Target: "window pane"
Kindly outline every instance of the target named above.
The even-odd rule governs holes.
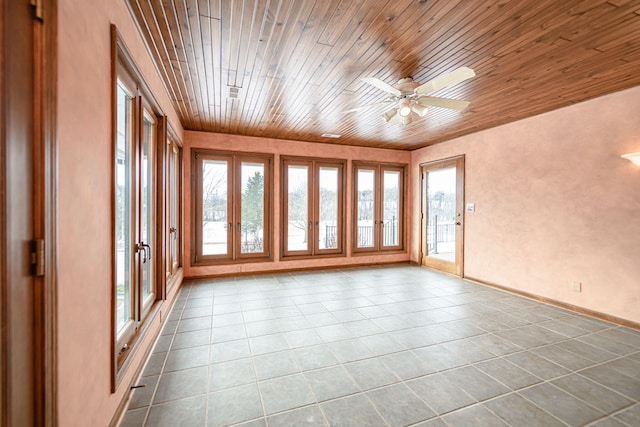
[[[177,174],[179,170],[178,160],[179,158],[177,149],[175,147],[171,147],[170,152],[170,159],[169,163],[170,171],[170,178],[169,189],[170,193],[169,220],[169,224],[171,232],[169,237],[170,241],[169,272],[173,273],[173,266],[178,262],[177,258],[178,254],[178,225],[177,221],[178,215],[178,178]]]
[[[398,246],[399,238],[399,234],[400,194],[400,171],[384,171],[383,176],[383,228],[384,233],[383,240],[383,246]]]
[[[242,192],[241,209],[241,235],[240,237],[241,245],[240,249],[241,253],[260,253],[264,252],[264,213],[265,209],[264,198],[264,163],[257,163],[241,162],[241,169]]]
[[[357,237],[357,247],[374,247],[374,188],[375,170],[358,169],[357,172]]]
[[[337,226],[338,226],[338,168],[330,167],[320,167],[319,174],[319,237],[319,249],[336,249],[338,246]]]
[[[230,220],[227,217],[228,207],[227,192],[228,166],[227,161],[221,160],[203,160],[202,167],[202,240],[202,255],[219,255],[228,253],[228,231],[227,227]]]
[[[143,119],[143,127],[140,164],[140,189],[141,193],[140,232],[140,239],[146,251],[142,256],[142,275],[141,279],[142,297],[143,306],[148,303],[147,299],[154,295],[153,286],[153,275],[154,267],[152,261],[154,257],[151,251],[155,247],[153,243],[154,218],[153,201],[153,152],[155,133],[155,119],[145,111]]]
[[[287,169],[288,200],[287,211],[288,214],[287,223],[288,242],[287,247],[287,251],[304,250],[308,250],[308,224],[309,220],[308,205],[308,166],[297,166],[289,165]]]
[[[456,228],[456,167],[450,167],[427,172],[427,187],[428,203],[427,210],[428,214],[427,235],[427,248],[428,256],[445,260],[451,262],[455,262]]]
[[[131,193],[132,189],[131,173],[132,167],[132,131],[133,127],[132,118],[133,99],[119,81],[117,87],[117,143],[115,164],[116,172],[115,234],[116,243],[115,247],[116,279],[116,323],[117,335],[119,336],[132,316],[132,255],[131,251],[132,197]]]

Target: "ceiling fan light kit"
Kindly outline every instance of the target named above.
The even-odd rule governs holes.
[[[420,104],[413,104],[410,109],[420,117],[424,117],[428,112],[429,108]]]
[[[398,123],[406,125],[412,122],[412,113],[420,117],[424,117],[428,113],[429,107],[438,107],[462,111],[469,105],[469,101],[438,97],[428,96],[427,95],[440,89],[460,83],[475,76],[475,72],[471,68],[461,67],[453,71],[437,77],[423,84],[414,82],[412,78],[404,78],[398,81],[395,87],[381,80],[373,77],[362,78],[361,80],[387,93],[389,97],[384,101],[345,111],[345,113],[357,111],[374,105],[394,103],[393,107],[382,114],[385,121],[393,124]]]
[[[403,117],[407,117],[411,115],[412,110],[411,109],[410,101],[407,98],[403,99],[399,102],[398,114]]]
[[[383,118],[384,118],[386,122],[388,122],[395,117],[398,111],[398,109],[394,107],[387,111],[383,114]]]

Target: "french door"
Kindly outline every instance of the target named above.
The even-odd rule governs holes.
[[[404,166],[400,166],[380,164],[356,163],[354,167],[354,186],[357,197],[354,214],[357,221],[354,231],[354,252],[361,252],[399,250],[404,249],[404,230],[404,178],[405,170]]]
[[[422,202],[421,207],[421,241],[422,265],[430,267],[460,276],[463,276],[463,246],[464,214],[463,210],[464,200],[464,156],[421,165]]]
[[[285,158],[282,163],[283,179],[283,219],[282,223],[283,237],[283,256],[310,256],[334,254],[341,254],[343,245],[343,208],[344,204],[343,179],[344,162],[318,159]]]
[[[194,259],[195,263],[202,263],[256,259],[270,257],[270,244],[271,240],[270,197],[271,156],[207,152],[194,152],[195,178],[194,184],[196,197],[195,204],[195,244]]]
[[[132,338],[155,302],[157,293],[156,268],[157,259],[156,228],[156,156],[158,119],[144,99],[137,94],[134,83],[123,70],[118,77],[116,92],[117,96],[117,131],[115,161],[115,272],[116,288],[115,295],[116,345],[117,361],[118,367],[126,357]]]

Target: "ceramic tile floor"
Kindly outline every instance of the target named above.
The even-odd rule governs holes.
[[[312,425],[358,426],[593,426],[640,426],[640,332],[587,317],[419,267],[401,265],[231,278],[185,283],[139,382],[146,387],[135,390],[120,426],[289,426]]]

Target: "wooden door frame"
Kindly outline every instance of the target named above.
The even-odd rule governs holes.
[[[41,224],[36,229],[37,235],[45,240],[45,263],[44,276],[37,279],[39,284],[35,314],[40,317],[37,326],[36,348],[40,348],[36,366],[39,371],[36,375],[37,382],[36,389],[39,394],[36,398],[37,421],[40,425],[53,426],[58,425],[57,402],[57,217],[57,126],[57,16],[58,4],[57,0],[48,0],[45,7],[41,7],[42,20],[35,20],[35,25],[39,27],[38,41],[34,47],[37,60],[36,97],[39,101],[38,116],[34,122],[39,123],[38,139],[40,144],[37,150],[41,160],[34,165],[34,174],[39,177],[36,192],[40,200],[34,217]]]
[[[465,156],[462,155],[420,164],[420,192],[421,196],[420,205],[420,264],[462,277],[464,277],[464,196],[465,160]],[[428,252],[426,245],[426,238],[428,217],[425,204],[427,200],[427,181],[424,179],[426,170],[431,169],[448,167],[453,165],[456,169],[456,210],[459,216],[457,221],[461,223],[456,230],[456,262],[452,263],[447,261],[435,259],[431,259],[427,265],[425,262]]]
[[[33,406],[20,407],[19,411],[30,412],[34,425],[57,426],[57,349],[56,300],[57,296],[56,245],[57,153],[56,126],[57,52],[57,0],[50,0],[45,4],[40,1],[20,0],[20,2],[2,2],[0,14],[0,42],[3,47],[3,56],[0,61],[0,158],[3,164],[0,188],[0,246],[0,314],[3,324],[0,340],[0,424],[7,425],[13,418],[7,411],[13,386],[6,381],[8,372],[7,357],[12,348],[9,331],[14,326],[5,322],[8,309],[13,302],[8,292],[10,269],[16,267],[9,264],[7,225],[7,215],[12,207],[7,205],[7,177],[4,165],[7,160],[6,153],[10,143],[7,139],[7,112],[13,108],[6,95],[13,82],[13,76],[6,73],[7,58],[11,56],[11,61],[19,61],[28,76],[32,73],[31,87],[24,96],[30,97],[32,126],[30,138],[32,142],[32,171],[25,171],[25,179],[31,179],[33,187],[31,206],[32,238],[43,241],[42,259],[44,264],[43,273],[34,277],[32,298],[33,322],[33,336],[26,339],[32,339],[34,352],[29,370],[33,370]],[[7,47],[16,39],[30,32],[30,44],[25,55],[9,55]],[[7,22],[22,22],[16,32],[7,37]],[[25,250],[23,263],[19,268],[29,265],[30,252]],[[29,18],[23,13],[31,13]]]

